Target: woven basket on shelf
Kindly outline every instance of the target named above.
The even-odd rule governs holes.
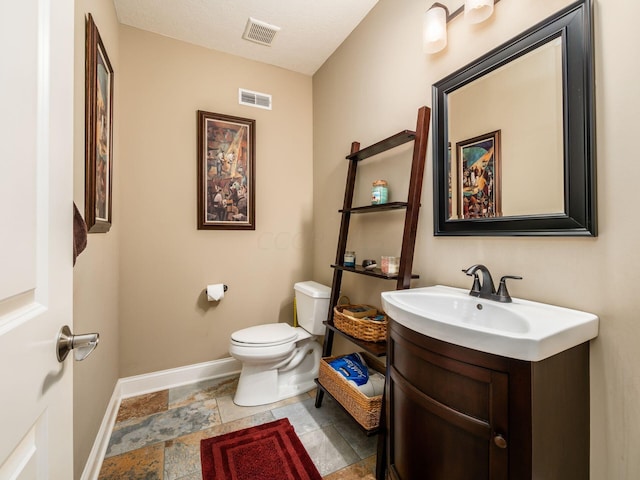
[[[352,337],[369,342],[381,342],[386,341],[388,320],[385,313],[377,309],[378,315],[385,315],[384,321],[377,321],[364,318],[356,318],[343,313],[344,310],[353,307],[357,307],[360,305],[338,305],[334,307],[334,326],[341,331]]]
[[[361,426],[367,430],[378,428],[380,419],[382,399],[382,395],[371,397],[367,396],[346,380],[346,378],[330,366],[329,362],[339,357],[326,357],[321,359],[318,380],[323,387],[342,405]],[[361,352],[370,370],[372,369],[384,374],[384,367],[380,362]]]

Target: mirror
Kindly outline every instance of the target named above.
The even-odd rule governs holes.
[[[591,0],[582,0],[573,4],[433,85],[434,177],[434,235],[555,235],[596,236],[595,153]]]

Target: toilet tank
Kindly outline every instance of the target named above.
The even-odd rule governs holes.
[[[294,284],[298,324],[308,332],[314,335],[323,335],[325,331],[325,327],[323,323],[327,318],[328,314],[331,289],[329,287],[313,281],[305,281]]]

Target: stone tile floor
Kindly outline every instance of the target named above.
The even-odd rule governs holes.
[[[377,437],[366,437],[355,421],[344,412],[332,399],[325,395],[322,407],[318,409],[314,407],[315,391],[268,405],[253,407],[238,407],[231,400],[237,384],[237,376],[210,380],[126,399],[122,401],[99,477],[100,480],[136,480],[202,480],[199,448],[200,440],[286,417],[293,426],[323,478],[329,480],[375,479],[375,458]]]

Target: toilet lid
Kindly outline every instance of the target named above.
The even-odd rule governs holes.
[[[295,340],[298,336],[297,330],[285,323],[273,323],[249,327],[232,333],[231,338],[234,341],[247,344],[264,345],[276,345],[289,342]]]

